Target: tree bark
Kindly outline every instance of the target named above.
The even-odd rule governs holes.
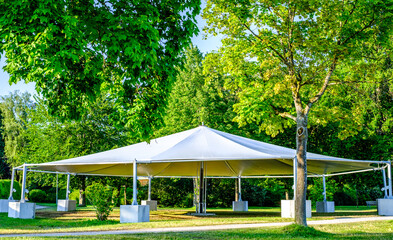
[[[86,179],[83,175],[80,180],[81,180],[81,183],[79,191],[79,206],[86,206],[86,199],[85,195],[86,185]]]
[[[295,209],[295,223],[303,226],[307,226],[306,213],[306,200],[307,178],[307,155],[306,157],[307,148],[306,150],[307,145],[308,135],[307,124],[308,116],[302,113],[297,113],[297,127],[296,142],[297,146],[296,150],[297,166],[297,181],[296,186]]]

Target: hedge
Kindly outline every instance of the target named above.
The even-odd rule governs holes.
[[[8,199],[9,197],[10,190],[11,180],[7,179],[0,179],[0,199]],[[17,191],[13,193],[13,198],[16,200],[20,200],[21,194],[21,188],[20,184],[16,181],[14,181],[14,183],[13,188]]]

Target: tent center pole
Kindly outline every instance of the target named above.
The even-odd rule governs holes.
[[[322,176],[323,182],[323,194],[324,200],[322,201],[326,202],[327,201],[326,192],[326,180],[325,175]]]
[[[13,187],[15,175],[15,171],[16,171],[14,167],[12,170],[12,173],[10,187],[10,194],[8,199],[11,200],[13,200],[13,195],[14,189]]]
[[[388,198],[387,189],[388,191],[386,180],[386,173],[384,168],[383,167],[381,173],[382,171],[382,173],[384,188],[383,187],[384,193],[384,198]]]
[[[133,163],[133,200],[132,205],[138,205],[137,200],[137,163],[136,158]]]
[[[26,187],[26,178],[27,168],[26,164],[23,164],[23,172],[22,185],[21,198],[20,202],[23,203],[25,203],[25,199]]]
[[[241,176],[239,176],[238,179],[238,197],[239,195],[238,200],[238,201],[242,201],[241,194]]]
[[[198,213],[203,213],[204,211],[204,193],[204,164],[205,163],[201,162],[200,176],[199,197],[199,208]]]
[[[151,201],[151,176],[149,176],[148,181],[148,201]]]
[[[66,194],[66,200],[69,200],[69,196],[70,190],[69,192],[70,184],[70,175],[71,174],[67,173],[67,179]]]

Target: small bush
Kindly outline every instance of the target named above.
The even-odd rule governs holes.
[[[79,189],[76,189],[72,191],[69,195],[69,199],[72,200],[76,200],[78,204],[79,202]]]
[[[5,179],[4,180],[0,180],[0,199],[8,199],[10,191],[11,180]],[[20,200],[21,194],[21,188],[20,184],[16,181],[14,181],[14,183],[13,188],[17,191],[13,193],[13,198],[16,200]]]
[[[28,197],[30,201],[35,202],[42,203],[47,202],[47,200],[48,196],[47,196],[46,192],[40,189],[34,189],[30,191]]]
[[[87,196],[88,201],[94,206],[96,213],[97,219],[101,221],[107,220],[108,217],[114,206],[114,197],[117,196],[117,190],[112,187],[108,186],[104,186],[103,184],[94,182],[89,186],[86,188]]]

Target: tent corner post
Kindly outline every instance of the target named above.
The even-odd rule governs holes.
[[[20,201],[21,203],[25,203],[25,199],[26,187],[26,178],[27,168],[26,164],[23,164],[23,175],[22,182],[21,197]]]
[[[13,187],[14,182],[15,174],[16,169],[14,168],[13,167],[12,172],[10,187],[10,192],[8,200],[14,200],[13,197],[14,188]]]
[[[326,204],[327,199],[326,194],[326,180],[325,175],[322,175],[323,183],[323,198],[324,198],[323,200]]]
[[[392,191],[392,177],[391,173],[392,175],[391,166],[391,162],[389,162],[387,166],[388,170],[388,181],[389,193],[388,198],[392,199],[393,198]]]
[[[69,196],[70,190],[69,191],[70,187],[70,173],[67,173],[67,179],[66,194],[66,200],[69,200]]]
[[[383,187],[384,195],[385,200],[387,197],[388,199],[388,194],[387,190],[388,190],[386,179],[386,172],[384,168],[381,168],[381,169],[383,180],[384,189]]]
[[[238,179],[238,201],[242,202],[240,201],[242,201],[241,192],[241,177],[239,174]]]
[[[133,164],[133,200],[132,205],[138,205],[137,200],[137,161],[138,160],[134,159]]]
[[[148,179],[148,201],[151,201],[151,178],[153,177],[149,176]]]

